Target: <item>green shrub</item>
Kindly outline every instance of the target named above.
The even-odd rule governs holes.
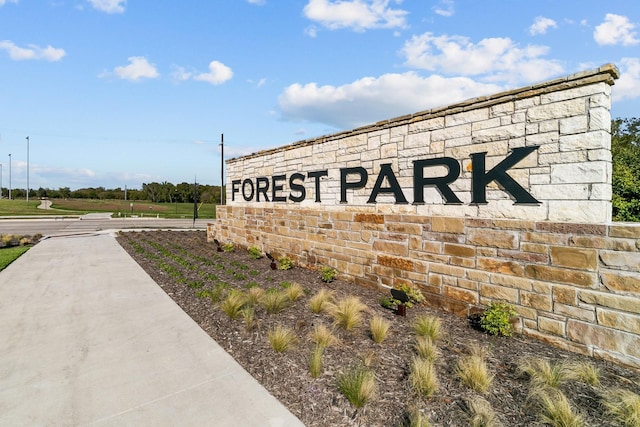
[[[276,327],[268,331],[268,339],[270,344],[274,351],[279,352],[283,352],[287,350],[297,342],[297,338],[294,332],[290,329],[281,325],[277,325]]]
[[[227,253],[229,253],[234,252],[235,248],[233,244],[234,243],[227,243],[223,245],[223,251]]]
[[[417,393],[426,397],[430,397],[434,394],[438,387],[438,381],[433,363],[418,357],[414,357],[411,366],[410,380],[413,388]]]
[[[362,303],[358,297],[350,296],[338,302],[333,306],[331,308],[331,314],[334,319],[336,325],[340,326],[346,330],[351,330],[360,326],[362,322],[362,313],[367,307]]]
[[[278,269],[283,270],[287,270],[292,269],[294,265],[292,259],[286,256],[282,256],[278,261]]]
[[[415,304],[419,304],[425,301],[425,298],[421,291],[416,287],[409,284],[400,284],[402,285],[395,286],[395,288],[404,292],[407,296],[409,300],[408,302],[405,302],[405,306],[409,308],[413,307]],[[391,302],[396,306],[401,304],[401,301],[391,298]]]
[[[255,246],[252,246],[247,249],[250,258],[253,259],[258,259],[262,258],[262,251],[259,247]]]
[[[334,281],[337,274],[337,270],[333,269],[332,267],[326,266],[321,268],[321,280],[326,283],[330,283],[330,282]]]
[[[442,333],[441,328],[441,320],[437,317],[426,314],[420,316],[416,318],[412,325],[414,331],[418,336],[427,337],[431,338],[434,342],[441,338]]]
[[[481,316],[480,323],[482,329],[492,335],[498,335],[507,337],[513,335],[514,331],[514,327],[510,320],[517,315],[515,308],[510,304],[502,302],[492,302]]]
[[[231,319],[236,319],[242,315],[242,310],[246,304],[247,300],[245,295],[241,292],[237,291],[231,291],[222,303],[220,307],[223,312]]]

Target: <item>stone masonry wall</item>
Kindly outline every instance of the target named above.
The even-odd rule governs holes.
[[[506,300],[518,307],[521,331],[562,347],[640,367],[640,226],[611,223],[610,88],[618,74],[614,66],[607,66],[541,84],[407,116],[227,161],[227,206],[221,206],[209,237],[245,246],[258,245],[266,251],[291,257],[303,266],[331,265],[343,278],[360,286],[380,287],[409,283],[421,287],[431,305],[465,316],[494,300]],[[519,203],[508,177],[492,172],[500,168],[538,203]],[[505,159],[518,151],[526,153],[519,162],[505,167]],[[414,191],[421,179],[433,184]],[[416,164],[425,165],[416,180]],[[483,192],[487,201],[476,202]]]

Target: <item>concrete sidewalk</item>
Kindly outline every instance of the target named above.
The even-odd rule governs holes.
[[[107,233],[91,236],[52,238],[42,241],[0,273],[0,425],[12,426],[303,426],[301,422],[271,395],[169,298],[117,243],[112,235]]]

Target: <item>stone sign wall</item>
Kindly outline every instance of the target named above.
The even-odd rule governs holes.
[[[227,205],[219,208],[217,221],[210,233],[219,240],[246,246],[257,245],[270,252],[290,256],[303,266],[330,265],[338,270],[342,278],[361,286],[380,287],[406,283],[421,287],[430,305],[465,315],[494,300],[505,300],[517,306],[522,331],[571,350],[640,366],[640,226],[611,224],[610,88],[618,74],[616,68],[610,65],[541,84],[399,118],[227,161]]]

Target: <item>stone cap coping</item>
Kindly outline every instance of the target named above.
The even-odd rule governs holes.
[[[263,150],[247,155],[229,159],[225,163],[232,163],[237,161],[266,155],[343,138],[356,135],[385,129],[428,119],[484,108],[501,103],[529,98],[543,94],[603,82],[614,86],[614,81],[620,77],[619,69],[613,64],[609,63],[597,68],[576,73],[560,78],[491,95],[473,98],[448,106],[435,108],[378,122],[353,129],[300,141],[276,148]]]

